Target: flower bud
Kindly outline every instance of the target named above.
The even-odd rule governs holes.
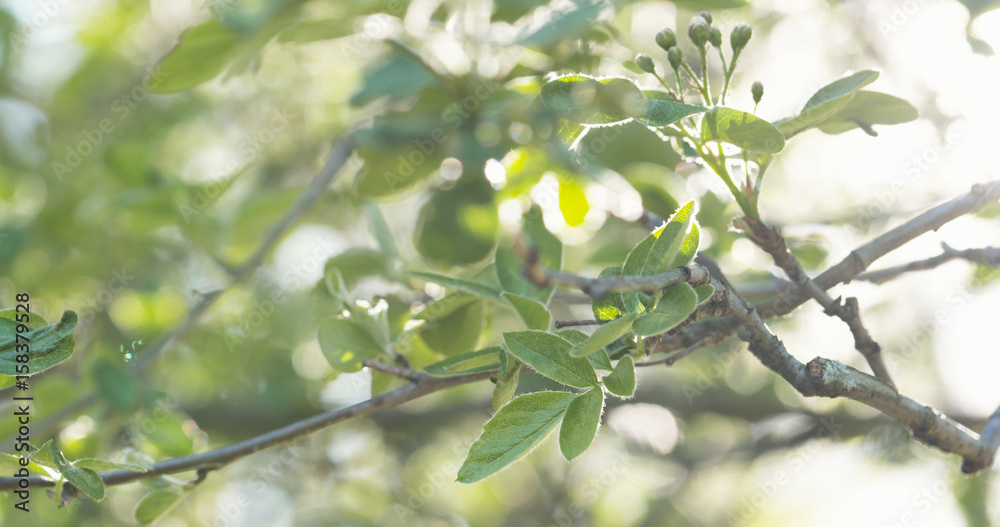
[[[668,28],[663,28],[655,37],[656,44],[665,51],[669,51],[670,48],[676,45],[677,40],[674,31]]]
[[[674,71],[676,71],[680,69],[683,57],[682,52],[680,48],[676,46],[669,48],[667,55],[669,64]]]
[[[712,16],[707,11],[703,11],[696,15],[701,17],[705,20],[707,24],[711,25],[713,20]]]
[[[640,53],[636,55],[634,60],[640,69],[645,72],[655,74],[655,66],[653,60],[648,56]]]
[[[709,24],[700,16],[695,16],[692,19],[688,29],[688,34],[693,43],[699,48],[704,47],[708,40],[710,31]]]
[[[732,48],[734,53],[741,51],[746,45],[750,39],[752,34],[752,28],[747,24],[743,23],[739,23],[732,29],[730,40]]]
[[[720,29],[716,27],[711,27],[709,34],[709,41],[713,47],[721,48],[722,42],[722,34]]]
[[[755,81],[752,85],[751,89],[751,93],[755,104],[759,104],[763,94],[763,84],[759,81]]]

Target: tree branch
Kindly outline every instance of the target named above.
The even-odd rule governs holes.
[[[201,453],[156,463],[147,472],[136,472],[125,470],[108,471],[99,474],[106,485],[118,485],[162,475],[206,468],[216,469],[259,451],[293,441],[347,420],[368,415],[390,407],[396,406],[428,394],[456,386],[489,378],[496,370],[471,374],[437,378],[422,373],[419,380],[408,385],[345,408],[323,413],[238,443]],[[31,487],[55,487],[55,482],[47,477],[33,476],[27,478]],[[19,478],[2,477],[0,481],[0,491],[19,489]]]
[[[946,223],[964,215],[978,210],[987,204],[1000,200],[1000,180],[988,183],[974,185],[969,193],[931,209],[854,250],[840,262],[813,279],[814,283],[825,290],[853,280],[876,260],[922,234],[939,228]],[[729,317],[695,322],[676,335],[664,336],[653,350],[654,354],[679,350],[689,346],[709,335],[716,335],[723,339],[735,334],[739,325],[735,319]],[[755,309],[764,319],[787,315],[810,298],[794,289],[780,292],[776,297],[756,305]]]
[[[735,222],[738,228],[744,232],[752,241],[770,255],[774,261],[798,287],[800,292],[805,292],[824,308],[824,312],[829,316],[835,316],[841,319],[849,328],[855,341],[855,347],[863,356],[876,376],[894,388],[895,387],[883,358],[880,345],[874,340],[860,318],[860,310],[857,299],[853,297],[848,298],[844,305],[830,297],[825,290],[813,282],[789,249],[785,240],[777,228],[769,227],[762,222],[751,218],[744,218]]]
[[[983,427],[984,436],[980,436],[932,408],[921,404],[897,392],[895,388],[881,380],[836,361],[818,357],[804,365],[789,353],[782,342],[767,327],[755,309],[731,290],[717,281],[713,281],[713,286],[722,291],[722,296],[730,314],[740,324],[739,336],[749,344],[750,351],[766,366],[780,375],[804,396],[845,397],[870,406],[899,421],[911,429],[913,436],[926,444],[963,457],[963,473],[973,474],[991,467],[1000,441],[1000,407]]]
[[[934,257],[880,270],[863,273],[857,276],[855,280],[862,280],[880,284],[891,280],[903,274],[916,271],[929,270],[955,259],[963,259],[975,263],[981,264],[991,268],[996,268],[1000,263],[1000,247],[990,247],[960,250],[955,249],[942,242],[943,253]]]

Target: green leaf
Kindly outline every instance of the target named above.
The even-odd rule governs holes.
[[[586,356],[595,369],[600,369],[608,371],[613,371],[609,356],[604,350],[602,350]]]
[[[54,442],[49,442],[49,455],[52,459],[60,473],[64,478],[88,496],[97,501],[103,500],[105,496],[105,487],[103,482],[99,475],[94,471],[90,469],[78,467],[67,461],[59,449]]]
[[[613,320],[621,316],[626,313],[625,300],[623,294],[619,292],[614,292],[607,294],[602,300],[592,300],[592,308],[595,318],[602,320]],[[601,278],[613,276],[621,276],[621,269],[617,267],[607,267],[598,276]]]
[[[596,387],[574,398],[568,405],[560,428],[559,441],[561,451],[567,460],[573,460],[589,448],[595,438],[604,404],[604,394],[602,388]]]
[[[652,163],[674,170],[681,160],[680,156],[672,146],[668,138],[638,121],[633,120],[616,126],[606,127],[594,126],[585,129],[575,142],[574,148],[578,155],[585,161],[595,160],[602,165],[621,174],[625,172],[636,163]]]
[[[512,357],[507,357],[508,364],[505,371],[497,378],[497,382],[492,395],[492,404],[494,411],[498,411],[510,401],[517,389],[522,362]]]
[[[455,278],[435,273],[428,272],[408,271],[407,274],[425,281],[466,292],[480,297],[486,299],[503,303],[504,301],[499,291],[487,285],[477,282]]]
[[[364,78],[360,88],[351,98],[349,102],[351,106],[362,106],[382,97],[399,98],[416,93],[425,87],[438,82],[437,78],[432,69],[413,53],[395,53],[385,61],[378,63],[364,74]]]
[[[561,118],[581,124],[613,124],[620,123],[635,115],[643,115],[646,104],[643,94],[632,80],[617,77],[596,79],[580,74],[575,74],[558,78],[548,82],[541,87],[540,96],[543,104]]]
[[[424,371],[434,376],[448,376],[478,373],[498,369],[500,365],[499,355],[504,352],[500,347],[491,347],[480,350],[456,355],[424,367]]]
[[[774,123],[783,135],[786,140],[803,131],[816,126],[828,119],[849,103],[857,90],[875,81],[879,75],[879,71],[869,70],[863,70],[837,80],[825,86],[819,90],[810,98],[801,112],[796,116],[778,121]]]
[[[578,226],[583,223],[586,215],[590,208],[584,191],[578,183],[565,179],[560,179],[558,187],[558,203],[560,211],[567,225],[574,227]]]
[[[719,141],[733,144],[744,150],[772,154],[780,152],[785,147],[785,138],[779,129],[772,124],[749,113],[724,107],[717,106],[708,111],[704,116],[701,123],[701,141]]]
[[[133,377],[122,369],[119,364],[113,364],[102,357],[93,364],[92,371],[98,391],[114,408],[120,411],[130,410],[138,400],[138,387]]]
[[[350,25],[342,18],[328,18],[315,20],[304,20],[280,32],[277,38],[277,42],[307,43],[340,38],[351,34]]]
[[[483,328],[485,307],[483,301],[477,301],[443,318],[427,324],[419,335],[429,347],[438,353],[448,356],[473,350],[478,341]]]
[[[681,283],[665,291],[653,311],[645,314],[638,318],[632,325],[632,329],[637,336],[647,336],[661,334],[671,329],[685,320],[695,310],[697,303],[697,295],[692,287],[686,283]]]
[[[5,474],[8,471],[15,472],[23,466],[20,463],[21,456],[0,452],[0,464],[7,465],[3,469]],[[50,475],[49,468],[29,458],[26,468],[36,475]]]
[[[78,320],[75,312],[68,310],[63,313],[59,322],[30,331],[22,334],[21,341],[17,337],[17,322],[4,318],[0,318],[0,374],[13,376],[18,375],[34,375],[64,361],[71,356],[75,345],[74,334]],[[17,366],[24,364],[17,362],[17,355],[23,353],[27,347],[28,353],[28,373],[18,373]],[[21,346],[20,352],[17,346]]]
[[[114,470],[125,470],[142,473],[148,471],[151,467],[130,463],[121,463],[95,458],[83,458],[72,462],[75,466],[92,470],[96,472],[102,472]]]
[[[26,313],[22,310],[18,310],[15,308],[10,309],[0,310],[0,319],[6,319],[15,322],[16,325],[22,323],[27,325],[29,332],[49,325],[41,316],[33,312]]]
[[[501,470],[523,456],[544,439],[562,418],[568,405],[576,396],[571,393],[549,391],[528,394],[518,397],[500,409],[485,426],[482,434],[472,446],[466,459],[459,471],[457,481],[464,483],[472,483],[483,479]]]
[[[554,291],[554,287],[539,288],[523,275],[524,263],[509,244],[499,244],[496,250],[495,261],[495,271],[498,283],[503,291],[530,298],[546,305]],[[524,214],[522,229],[536,252],[542,265],[551,270],[560,270],[562,265],[562,243],[545,228],[540,208],[536,205]]]
[[[636,387],[635,366],[631,355],[624,355],[618,362],[611,374],[603,378],[603,384],[611,393],[621,397],[631,397],[634,393]]]
[[[510,293],[503,293],[502,297],[508,301],[518,314],[521,319],[529,329],[547,330],[551,322],[551,316],[544,305],[532,299]]]
[[[691,105],[669,98],[666,93],[653,90],[647,90],[642,92],[645,98],[644,102],[640,111],[629,115],[637,120],[649,126],[662,127],[669,125],[687,116],[705,112],[708,108],[697,105]]]
[[[53,446],[53,440],[48,440],[39,447],[30,452],[29,457],[38,464],[51,468],[56,468],[56,464],[51,454],[51,449]]]
[[[817,128],[821,131],[828,134],[839,134],[858,127],[869,128],[873,125],[890,125],[899,124],[915,120],[918,116],[918,111],[911,104],[904,100],[888,94],[869,91],[858,91],[848,103],[828,119],[819,124]]]
[[[144,496],[135,509],[134,516],[137,522],[141,524],[151,524],[155,522],[166,515],[187,493],[174,490],[156,490]]]
[[[334,369],[343,372],[356,372],[362,370],[364,359],[374,359],[384,351],[374,338],[353,320],[342,318],[329,318],[320,322],[318,332],[318,339],[322,352]]]
[[[410,317],[416,320],[425,320],[429,322],[440,320],[450,315],[456,311],[464,308],[473,303],[482,301],[480,297],[463,291],[454,291],[446,294],[443,298],[434,301],[428,304],[418,313]]]
[[[715,291],[714,287],[710,284],[704,284],[694,288],[697,298],[697,303],[700,304],[710,299]]]
[[[638,313],[629,313],[619,318],[613,320],[599,326],[584,343],[574,345],[570,351],[570,355],[575,357],[586,356],[604,349],[604,347],[612,343],[630,332],[632,323],[638,315]]]
[[[584,358],[569,357],[569,351],[573,344],[553,334],[537,330],[525,330],[516,332],[508,332],[504,334],[504,341],[509,352],[539,373],[560,383],[580,388],[596,386],[597,378],[593,366]]]
[[[671,264],[666,267],[661,269],[661,272],[679,267],[690,265],[693,261],[698,251],[700,240],[700,230],[697,223],[693,222],[689,233],[683,237],[678,252],[676,252]]]
[[[156,77],[163,77],[158,83],[150,83],[151,92],[159,93],[171,93],[190,89],[217,76],[234,56],[242,40],[239,34],[233,29],[213,19],[186,30],[180,36],[178,42],[170,52],[160,60],[154,70]]]
[[[335,270],[340,272],[348,288],[353,288],[360,278],[380,275],[385,276],[388,272],[388,263],[385,255],[378,251],[370,249],[360,249],[354,248],[344,252],[327,260],[325,266],[325,273],[331,273]]]
[[[551,12],[549,21],[542,25],[532,32],[519,39],[517,44],[539,50],[545,50],[559,43],[580,35],[591,28],[604,7],[604,3],[587,0],[574,5],[574,9],[563,9]]]

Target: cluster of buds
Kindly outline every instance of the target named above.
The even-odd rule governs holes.
[[[704,65],[706,45],[710,45],[718,50],[721,59],[722,56],[723,35],[720,28],[712,26],[713,18],[707,11],[702,11],[693,17],[688,27],[688,36],[692,43],[697,47]],[[691,76],[692,72],[684,62],[683,52],[678,45],[678,40],[675,31],[669,28],[664,28],[655,35],[655,43],[667,53],[667,62],[679,80],[682,68]],[[723,63],[727,87],[732,68],[742,51],[748,43],[752,35],[752,27],[745,23],[739,23],[731,31],[730,40],[733,56],[728,69]],[[644,54],[637,54],[634,60],[640,70],[656,75],[655,64],[652,58]],[[763,89],[759,82],[751,89],[755,102],[759,102]],[[704,88],[707,93],[707,80]]]

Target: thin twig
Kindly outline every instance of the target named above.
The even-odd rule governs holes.
[[[957,250],[942,242],[943,253],[934,257],[884,269],[862,273],[854,279],[862,280],[880,284],[898,277],[904,274],[916,271],[929,270],[956,259],[963,259],[975,263],[981,264],[991,268],[996,268],[1000,263],[1000,247],[989,247],[973,249]]]
[[[560,320],[554,322],[554,327],[557,329],[568,327],[578,326],[599,325],[605,322],[600,320],[594,319],[584,319],[582,320]]]
[[[826,315],[839,317],[849,328],[855,341],[855,347],[867,361],[873,373],[888,384],[895,387],[884,361],[879,344],[873,339],[860,318],[860,311],[856,297],[848,298],[845,304],[841,304],[839,299],[835,300],[828,295],[826,291],[813,282],[789,249],[785,240],[778,229],[768,226],[761,221],[750,218],[744,218],[735,222],[738,228],[744,232],[752,241],[771,256],[775,264],[782,269],[793,282],[823,307]]]
[[[206,467],[218,468],[259,451],[296,440],[347,420],[368,415],[444,389],[489,378],[496,371],[490,371],[472,374],[444,377],[427,376],[416,382],[348,407],[320,414],[244,441],[198,454],[168,460],[154,464],[147,472],[136,472],[125,470],[108,471],[99,474],[106,485],[118,485],[162,475],[188,471]],[[47,477],[32,476],[26,479],[31,487],[52,487],[56,483]],[[0,481],[0,491],[19,489],[20,478],[2,477]]]
[[[645,367],[663,364],[671,366],[680,360],[692,354],[698,350],[716,343],[716,337],[712,336],[708,336],[682,350],[664,358],[651,361],[636,363],[636,367]]]
[[[813,279],[814,283],[825,290],[853,280],[876,260],[898,248],[909,241],[927,232],[936,230],[945,224],[966,214],[974,212],[988,204],[1000,200],[1000,180],[988,183],[974,185],[969,193],[933,208],[852,251],[848,256]],[[678,334],[661,339],[654,352],[662,353],[683,349],[707,335],[716,335],[724,339],[734,334],[740,325],[735,319],[729,317],[717,319],[702,320],[690,325]],[[756,305],[755,310],[765,319],[783,316],[793,311],[811,297],[791,289],[779,292],[776,297]]]
[[[963,460],[962,471],[967,474],[973,474],[991,467],[1000,441],[1000,408],[995,412],[983,427],[984,435],[980,436],[932,408],[921,404],[901,394],[893,387],[881,380],[838,362],[818,357],[806,364],[800,362],[788,352],[783,343],[771,332],[753,307],[720,282],[713,280],[713,286],[721,290],[730,315],[739,323],[739,337],[748,342],[750,351],[766,366],[780,375],[804,396],[843,397],[857,401],[876,409],[908,426],[916,438],[929,445],[961,456]]]

